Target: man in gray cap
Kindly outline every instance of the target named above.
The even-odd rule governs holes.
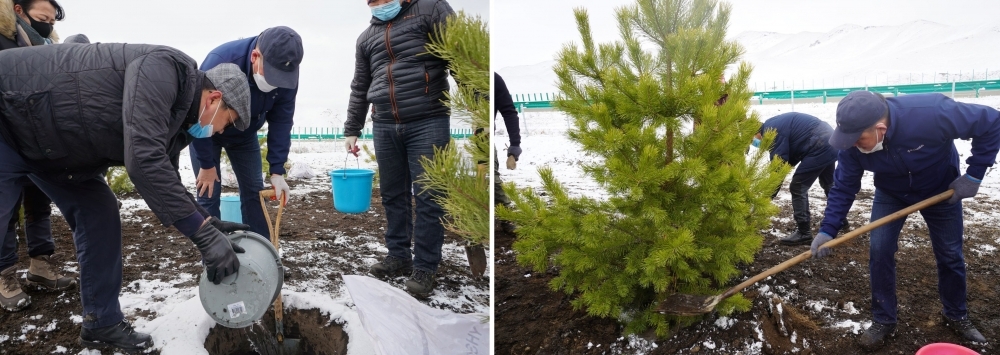
[[[223,232],[232,232],[247,227],[210,218],[183,185],[177,171],[180,153],[193,137],[209,137],[231,125],[244,130],[249,124],[249,101],[246,77],[232,64],[201,72],[192,58],[173,48],[155,45],[108,43],[103,44],[43,46],[0,51],[0,168],[0,220],[9,221],[20,184],[29,179],[56,203],[73,232],[79,266],[83,324],[80,339],[86,347],[112,347],[127,350],[143,349],[151,345],[150,335],[135,332],[121,311],[118,299],[122,282],[122,235],[117,199],[101,176],[109,166],[124,166],[139,193],[163,225],[175,227],[198,246],[210,281],[217,283],[240,267],[235,253],[243,250],[229,242]],[[4,291],[0,292],[4,302],[20,302],[19,295]],[[17,276],[4,274],[5,282]]]
[[[257,36],[225,43],[210,52],[201,66],[201,70],[207,70],[223,63],[235,64],[247,79],[251,100],[250,122],[247,130],[228,129],[210,139],[197,139],[191,143],[191,156],[192,166],[197,178],[198,202],[214,217],[220,217],[221,182],[219,178],[221,150],[225,149],[239,186],[243,222],[249,225],[251,231],[263,235],[269,235],[263,211],[258,207],[259,191],[263,190],[261,151],[257,133],[264,124],[268,123],[267,142],[270,181],[277,197],[283,196],[286,202],[290,190],[283,177],[286,172],[284,167],[290,148],[290,132],[292,128],[300,64],[303,56],[303,48],[300,36],[288,27],[280,26],[267,29]]]
[[[966,294],[966,271],[962,249],[963,241],[963,216],[961,200],[975,196],[987,169],[993,165],[1000,146],[1000,112],[987,106],[957,102],[941,94],[925,94],[886,98],[879,94],[866,91],[854,91],[839,102],[836,115],[837,126],[829,140],[830,144],[839,151],[834,186],[830,191],[821,230],[812,242],[812,256],[819,258],[831,255],[831,249],[819,247],[832,239],[859,192],[864,171],[873,171],[875,191],[870,218],[874,221],[949,189],[955,189],[951,199],[919,211],[926,222],[937,264],[938,289],[943,308],[943,323],[968,341],[981,342],[987,341],[968,318]],[[871,232],[869,262],[873,323],[858,340],[860,346],[869,351],[880,348],[896,330],[897,313],[895,253],[898,248],[898,236],[906,218],[882,225]],[[959,158],[954,139],[972,139],[971,155],[965,162],[969,165],[963,176],[960,172]]]

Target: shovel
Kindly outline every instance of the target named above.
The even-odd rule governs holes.
[[[811,257],[811,249],[806,251],[747,280],[729,289],[720,295],[709,296],[699,295],[673,294],[660,303],[657,311],[664,314],[682,316],[694,316],[709,313],[723,300],[761,280],[785,270]],[[914,212],[946,200],[955,192],[951,189],[917,203],[911,206],[879,219],[823,244],[822,247],[832,248],[894,220],[904,217]]]
[[[296,355],[300,354],[300,339],[288,338],[284,338],[283,313],[283,308],[282,297],[280,291],[273,305],[274,309],[276,331],[277,347],[280,355]],[[264,215],[267,222],[270,234],[270,239],[276,250],[280,253],[279,237],[281,218],[287,196],[283,198],[279,198],[279,205],[274,224],[271,223],[270,215],[267,209],[266,200],[275,197],[275,191],[268,189],[260,191],[260,200]]]

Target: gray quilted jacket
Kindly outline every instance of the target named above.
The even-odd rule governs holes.
[[[365,123],[366,114],[370,104],[374,105],[372,117],[375,122],[404,123],[430,118],[447,116],[450,112],[443,101],[449,88],[446,71],[448,62],[426,53],[425,45],[430,42],[430,34],[435,32],[437,26],[443,26],[447,17],[455,13],[445,0],[403,0],[401,12],[394,18],[386,22],[373,17],[369,28],[360,35],[357,42],[355,75],[352,84],[347,118],[344,125],[346,136],[358,136]]]
[[[171,225],[197,211],[207,216],[183,185],[177,171],[180,151],[187,146],[189,136],[185,131],[196,119],[203,76],[193,59],[176,49],[158,45],[105,43],[101,44],[69,44],[9,49],[0,52],[0,133],[44,178],[60,182],[82,181],[98,176],[109,166],[124,165],[137,190],[164,225]]]

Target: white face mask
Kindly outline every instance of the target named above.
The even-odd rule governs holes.
[[[877,142],[876,145],[870,150],[865,150],[859,147],[858,146],[858,150],[862,153],[866,154],[870,154],[879,151],[883,149],[884,136],[883,134],[882,141]],[[878,139],[878,129],[876,126],[876,136]]]
[[[253,74],[255,82],[259,90],[266,93],[276,89],[276,87],[271,85],[267,83],[263,75],[256,72],[257,63],[261,63],[260,64],[262,70],[263,65],[262,61],[262,57],[258,57],[253,69],[254,69],[254,74]]]

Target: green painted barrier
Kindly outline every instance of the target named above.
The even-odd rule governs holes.
[[[344,139],[343,128],[337,127],[293,127],[290,135],[292,140],[329,140]],[[461,128],[459,129],[451,129],[450,132],[451,137],[457,139],[464,139],[473,135],[473,130],[470,128]],[[359,139],[372,139],[373,137],[371,128],[364,128]],[[266,133],[261,132],[256,135],[260,138],[266,137]]]
[[[828,98],[845,97],[850,91],[865,90],[882,93],[887,95],[897,96],[901,94],[909,94],[928,93],[975,92],[977,98],[983,90],[1000,90],[1000,80],[995,79],[991,80],[982,80],[945,83],[909,84],[898,85],[864,86],[799,90],[766,91],[754,93],[753,99],[762,104],[764,100],[818,99],[822,97],[824,104]],[[556,94],[517,94],[513,96],[515,106],[521,112],[527,109],[552,109]]]

